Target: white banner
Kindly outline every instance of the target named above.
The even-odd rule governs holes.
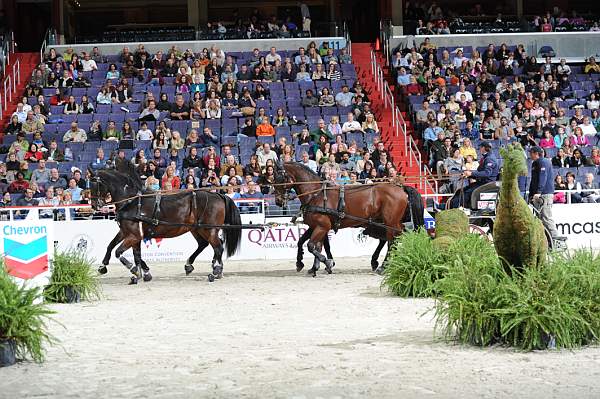
[[[242,229],[242,239],[240,249],[232,259],[239,260],[296,259],[297,244],[300,237],[306,230],[306,226],[302,225],[286,226],[282,225],[275,227],[262,229]],[[107,246],[119,230],[116,222],[109,220],[98,220],[92,220],[56,222],[60,227],[61,234],[57,237],[59,250],[66,250],[72,248],[85,252],[99,263],[103,259]],[[179,237],[162,239],[158,238],[146,239],[142,242],[142,256],[146,262],[160,263],[169,262],[184,262],[197,247],[196,241],[189,232]],[[361,229],[341,229],[337,234],[329,233],[331,244],[332,252],[335,257],[358,257],[372,254],[379,241],[360,235]],[[201,261],[208,261],[212,259],[214,253],[209,246],[197,259]],[[290,218],[269,218],[268,222],[285,223],[289,222]],[[249,215],[242,215],[242,223],[249,223]],[[119,264],[113,252],[110,263]],[[131,260],[132,256],[131,251],[126,251],[125,256]],[[260,223],[254,219],[253,223]]]
[[[554,204],[552,210],[554,219],[559,235],[567,237],[567,244],[569,249],[582,248],[587,248],[600,249],[600,204],[586,203],[580,204]]]
[[[20,284],[25,284],[29,287],[45,287],[49,282],[51,271],[51,263],[54,252],[54,222],[45,220],[25,220],[21,221],[0,222],[0,252],[4,259],[4,265],[9,274]]]

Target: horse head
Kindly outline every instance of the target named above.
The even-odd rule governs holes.
[[[292,182],[292,178],[286,171],[285,164],[276,169],[274,183],[275,198],[275,202],[277,206],[282,207],[286,206],[289,198],[289,191],[291,188]]]

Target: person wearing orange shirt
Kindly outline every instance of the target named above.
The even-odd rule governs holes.
[[[268,136],[275,136],[275,130],[271,124],[269,122],[268,118],[263,118],[262,123],[257,126],[256,129],[256,135],[257,137]]]

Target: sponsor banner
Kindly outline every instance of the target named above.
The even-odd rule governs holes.
[[[295,259],[297,251],[297,243],[302,234],[306,231],[307,227],[302,225],[285,226],[281,225],[269,228],[243,229],[240,250],[232,259],[239,260]],[[58,222],[62,233],[57,239],[59,250],[75,249],[79,251],[84,251],[98,263],[103,259],[107,246],[119,230],[116,222],[108,220],[92,220]],[[145,261],[154,263],[175,262],[184,262],[197,247],[196,241],[189,232],[181,236],[173,238],[151,238],[143,240],[141,245],[142,255]],[[337,257],[354,257],[371,255],[379,242],[361,235],[362,229],[341,229],[337,234],[329,233],[333,255]],[[196,261],[210,261],[213,256],[213,252],[209,245],[198,257]],[[269,223],[288,223],[290,218],[268,218]],[[114,250],[109,263],[113,264],[121,264],[114,256]],[[129,250],[124,254],[128,259],[132,259],[133,253]],[[242,222],[249,224],[250,220],[242,215]],[[305,256],[311,256],[305,248]],[[254,219],[253,223],[260,223]]]
[[[553,216],[559,235],[567,237],[567,244],[570,249],[581,248],[592,248],[596,249],[600,248],[600,204],[583,203],[581,204],[557,204],[553,205]]]
[[[16,281],[29,287],[37,286],[42,287],[48,285],[51,272],[51,261],[53,257],[54,247],[53,222],[42,220],[0,222],[0,251],[4,258],[4,264],[7,271]]]
[[[263,229],[243,229],[240,250],[232,259],[241,260],[296,259],[298,241],[307,228],[303,225],[284,226],[290,218],[269,218],[268,223],[281,223],[281,225]],[[554,217],[559,233],[568,237],[567,245],[571,248],[591,247],[600,249],[600,206],[596,204],[581,204],[567,205],[558,204],[553,207]],[[116,222],[109,220],[55,222],[62,233],[57,238],[59,248],[63,250],[71,248],[85,252],[99,263],[104,256],[107,246],[119,230]],[[156,263],[173,262],[184,262],[197,247],[196,240],[188,233],[179,237],[171,238],[148,238],[142,241],[142,256],[148,262]],[[337,233],[329,232],[333,257],[350,257],[371,256],[379,241],[361,235],[362,228],[340,229]],[[214,254],[209,245],[197,258],[198,262],[210,261]],[[262,223],[258,218],[250,215],[242,215],[242,223]],[[427,212],[425,216],[426,225],[429,229],[434,226],[434,220]],[[112,252],[110,264],[120,264]],[[132,253],[129,249],[125,254],[128,259],[132,259]],[[312,257],[305,248],[304,252],[305,258]]]

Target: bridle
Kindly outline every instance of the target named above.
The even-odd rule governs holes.
[[[282,168],[277,171],[275,180],[276,186],[282,186],[284,191],[283,198],[283,207],[286,207],[289,201],[289,192],[290,188],[288,188],[288,184],[292,184],[290,176],[286,172],[285,168]]]

